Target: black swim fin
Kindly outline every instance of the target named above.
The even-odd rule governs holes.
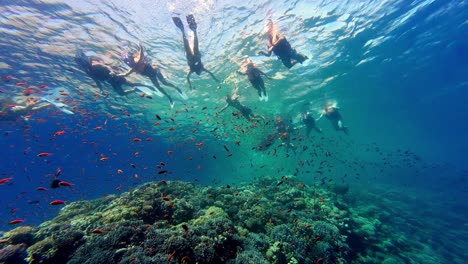
[[[182,31],[184,30],[184,27],[182,22],[180,18],[178,17],[172,17],[172,19],[175,25]]]
[[[196,31],[197,29],[197,24],[196,24],[194,16],[191,14],[186,16],[187,22],[189,26],[189,27],[192,31]]]

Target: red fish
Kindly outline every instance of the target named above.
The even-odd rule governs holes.
[[[26,220],[20,219],[13,219],[15,220],[11,220],[9,223],[10,225],[14,225],[19,224],[24,222]]]
[[[73,186],[73,184],[69,182],[64,181],[60,181],[58,184],[61,186],[69,187]]]
[[[41,191],[47,191],[48,189],[44,187],[37,187],[36,190]]]
[[[61,205],[65,204],[65,201],[61,200],[52,200],[54,201],[50,202],[50,205]]]
[[[42,152],[44,153],[40,153],[36,155],[39,157],[47,157],[52,155],[52,153]]]
[[[5,183],[11,180],[12,178],[13,180],[13,177],[10,177],[6,178],[0,179],[0,185]]]
[[[93,228],[92,233],[97,234],[101,234],[105,232],[101,229],[97,228],[95,229],[94,230]]]

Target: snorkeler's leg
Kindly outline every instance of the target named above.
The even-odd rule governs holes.
[[[146,87],[152,89],[153,89],[153,86],[148,85],[140,83],[136,83],[130,82],[127,81],[125,84],[125,85],[133,87],[137,86]]]
[[[156,80],[156,76],[151,76],[150,79],[155,87],[156,87],[156,89],[168,98],[170,102],[171,106],[171,109],[174,105],[174,103],[172,99],[168,93],[160,86],[157,79]]]
[[[184,31],[184,27],[182,22],[180,18],[178,17],[172,17],[172,19],[174,23],[182,32]]]
[[[197,29],[197,24],[196,24],[194,16],[191,14],[186,16],[187,22],[189,26],[190,29],[195,32]]]
[[[204,68],[203,69],[203,70],[210,74],[213,79],[217,82],[219,83],[220,81],[215,77],[213,73],[208,70]]]
[[[295,60],[294,63],[289,56],[288,58],[281,58],[282,61],[284,65],[285,66],[289,69],[294,66],[295,62],[296,64]]]
[[[112,84],[113,89],[118,95],[123,96],[134,91],[135,91],[135,89],[131,90],[129,90],[125,91],[122,86],[121,84]]]
[[[173,87],[175,89],[181,94],[183,93],[182,90],[173,84],[167,81],[164,77],[160,71],[161,70],[157,70],[156,75],[156,76],[161,83],[167,86]]]
[[[189,85],[189,89],[192,90],[193,90],[190,80],[190,78],[192,71],[188,71],[190,72],[188,73],[186,78]]]
[[[298,62],[302,64],[304,61],[308,59],[308,56],[305,55],[298,52],[294,49],[292,49],[292,54],[291,58],[296,62],[294,64]]]

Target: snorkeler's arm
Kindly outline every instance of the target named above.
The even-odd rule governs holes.
[[[221,113],[225,111],[229,106],[229,104],[227,104],[217,113]]]
[[[246,75],[248,74],[244,71],[238,70],[237,73],[241,75]]]
[[[320,118],[315,119],[315,122],[320,121],[318,120],[322,119],[323,115],[323,112],[322,112],[319,117]]]
[[[262,71],[260,70],[259,69],[259,73],[264,76],[268,79],[269,79],[269,80],[273,78],[270,77]]]
[[[31,106],[33,107],[30,109],[34,110],[37,110],[42,108],[47,107],[51,105],[49,102],[45,101],[41,101],[37,103]]]
[[[272,53],[273,46],[271,47],[266,51],[262,51],[264,50],[258,52],[257,55],[262,55],[270,57]]]
[[[127,72],[118,74],[116,74],[116,76],[121,77],[125,77],[131,74],[134,70],[133,68],[129,68],[131,69],[127,70]]]

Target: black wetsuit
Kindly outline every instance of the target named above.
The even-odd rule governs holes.
[[[240,111],[243,116],[247,119],[250,119],[252,114],[252,110],[248,107],[244,105],[241,104],[237,99],[233,100],[229,97],[226,100],[227,104],[235,108]]]
[[[339,124],[338,124],[341,119],[342,121],[342,119],[341,115],[336,108],[334,108],[330,111],[327,111],[325,115],[326,118],[332,122],[333,126],[336,130],[339,130],[343,128],[340,128]]]
[[[248,66],[246,73],[248,77],[248,79],[252,85],[257,91],[259,96],[261,97],[263,92],[264,97],[265,96],[267,96],[264,82],[262,78],[261,77],[262,74],[264,74],[263,72],[254,66]]]
[[[93,59],[83,54],[84,53],[77,52],[77,57],[75,57],[75,60],[82,70],[84,70],[87,74],[89,76],[93,79],[100,90],[103,91],[101,83],[102,81],[108,82],[119,95],[124,95],[127,93],[123,89],[122,85],[135,86],[147,86],[142,84],[128,82],[125,77],[119,76],[112,74],[110,68],[106,66],[101,64],[97,64],[93,65]]]
[[[199,44],[197,32],[197,25],[193,16],[194,15],[187,15],[187,22],[190,28],[194,32],[193,51],[190,47],[189,41],[187,37],[181,20],[177,17],[173,17],[173,20],[177,27],[181,30],[182,34],[187,63],[190,69],[188,74],[186,78],[189,85],[190,90],[193,90],[190,80],[190,76],[193,72],[199,75],[204,71],[210,74],[210,75],[215,81],[219,83],[219,81],[213,74],[213,73],[206,69],[203,65],[201,59],[201,54],[199,48]]]
[[[172,87],[178,91],[181,95],[183,93],[178,87],[171,83],[166,80],[158,67],[154,67],[149,60],[145,59],[141,63],[135,64],[132,59],[127,63],[134,71],[140,74],[149,78],[158,91],[165,95],[169,100],[171,104],[173,104],[173,100],[169,94],[163,89],[159,83],[160,80],[164,85]]]
[[[290,44],[286,39],[287,38],[281,38],[274,46],[272,50],[275,55],[279,57],[287,68],[291,68],[294,64],[293,65],[292,60],[296,60],[297,62],[301,63],[307,59],[307,57],[306,56],[299,53],[294,49],[292,48]]]
[[[316,125],[316,121],[311,115],[307,113],[302,116],[302,121],[306,127],[306,135],[309,136],[311,130],[314,129],[318,132],[322,132],[321,131]]]

